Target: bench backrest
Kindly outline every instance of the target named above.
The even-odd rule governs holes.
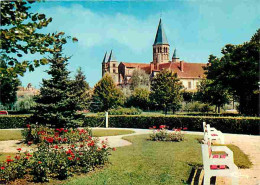
[[[0,115],[8,115],[8,112],[6,111],[0,111]]]
[[[209,148],[207,144],[201,144],[202,150],[202,154],[203,162],[204,170],[209,170],[210,169],[209,160]]]

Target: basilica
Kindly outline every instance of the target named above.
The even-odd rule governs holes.
[[[117,61],[112,50],[109,54],[106,52],[102,64],[102,77],[105,73],[109,73],[113,78],[117,85],[125,86],[131,83],[131,78],[132,74],[135,69],[139,69],[143,70],[148,74],[149,74],[151,79],[159,72],[164,69],[168,69],[177,74],[177,76],[183,85],[186,90],[191,91],[196,90],[202,79],[205,78],[204,71],[203,67],[208,64],[202,63],[193,63],[187,62],[182,60],[177,56],[176,49],[174,51],[171,60],[170,57],[170,46],[167,39],[164,29],[163,30],[162,20],[160,19],[155,38],[153,46],[153,60],[149,63],[133,63],[121,62]]]

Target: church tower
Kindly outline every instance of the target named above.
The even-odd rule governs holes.
[[[156,35],[155,40],[153,46],[153,64],[168,63],[169,61],[169,46],[170,46],[167,39],[166,35],[163,28],[161,19],[160,19]]]

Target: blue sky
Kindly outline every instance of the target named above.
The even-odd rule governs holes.
[[[199,63],[206,63],[210,54],[221,56],[220,50],[226,44],[240,44],[249,40],[259,27],[260,23],[260,6],[257,0],[244,1],[232,0],[180,0],[176,1],[144,1],[140,2],[136,1],[48,1],[32,4],[31,12],[45,13],[47,17],[52,17],[53,21],[48,27],[43,29],[44,32],[55,32],[63,31],[68,35],[79,38],[79,43],[68,43],[65,47],[65,54],[72,57],[69,61],[68,69],[72,72],[72,77],[78,67],[82,67],[89,83],[93,87],[101,78],[101,65],[105,52],[113,49],[116,58],[120,62],[148,63],[152,61],[152,47],[160,17],[161,15],[163,24],[170,46],[170,55],[172,55],[174,48],[177,48],[177,54],[180,59],[188,62]],[[49,78],[45,71],[49,66],[38,67],[34,72],[27,72],[24,77],[20,78],[24,86],[30,82],[39,89],[42,78]],[[31,56],[27,56],[26,59],[34,58]]]

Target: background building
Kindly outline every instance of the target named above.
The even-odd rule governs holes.
[[[191,63],[181,60],[177,57],[177,53],[176,48],[173,54],[171,60],[169,59],[170,53],[170,46],[167,39],[164,29],[163,30],[162,20],[160,19],[155,39],[153,46],[153,60],[149,63],[135,63],[119,62],[115,59],[112,49],[108,57],[107,53],[106,51],[102,64],[102,76],[107,72],[111,74],[117,84],[124,86],[129,84],[132,74],[135,69],[141,69],[145,71],[152,78],[159,72],[164,69],[168,69],[177,74],[177,76],[187,90],[196,90],[201,81],[205,76],[203,67],[208,64],[202,63]]]

